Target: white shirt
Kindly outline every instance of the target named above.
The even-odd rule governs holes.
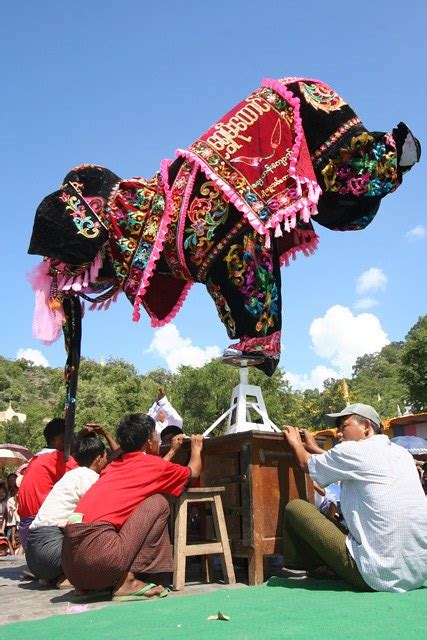
[[[150,416],[156,421],[156,431],[159,435],[163,429],[170,425],[174,425],[182,428],[183,421],[181,417],[171,404],[167,398],[167,396],[163,396],[159,401],[154,403],[149,409],[148,414]],[[157,415],[162,411],[165,415],[165,419],[162,421],[157,420]]]
[[[99,474],[92,470],[86,467],[78,467],[67,472],[54,486],[44,501],[38,512],[36,517],[30,526],[30,530],[43,526],[50,526],[65,527],[69,517],[74,511],[77,504],[80,499],[87,491],[99,478]]]
[[[341,481],[341,508],[349,533],[346,544],[365,582],[376,591],[402,592],[420,587],[427,579],[427,505],[413,458],[405,449],[394,444],[384,435],[375,435],[364,440],[343,442],[324,454],[312,455],[307,465],[310,475],[323,488],[332,482]]]

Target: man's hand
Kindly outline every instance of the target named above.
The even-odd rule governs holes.
[[[186,437],[184,434],[178,434],[171,439],[170,447],[170,451],[171,450],[175,453],[180,449]]]
[[[194,451],[200,452],[203,448],[203,435],[199,434],[193,434],[191,437],[191,450]]]
[[[294,449],[298,444],[303,445],[301,437],[300,431],[297,427],[289,426],[285,426],[283,432],[284,435],[289,445]]]
[[[302,431],[302,439],[305,449],[310,453],[314,453],[316,454],[325,452],[319,446],[314,436],[311,432],[306,429],[302,429],[300,432],[300,435]]]
[[[93,433],[101,435],[106,439],[109,446],[112,451],[117,451],[119,448],[119,446],[113,437],[112,437],[107,429],[101,425],[94,423],[88,423],[84,425],[83,430],[86,436],[89,433]]]
[[[159,402],[165,395],[164,389],[161,385],[158,389],[156,401]]]
[[[107,431],[105,427],[96,423],[86,423],[83,428],[89,433],[93,433],[102,435],[105,437],[108,432]]]

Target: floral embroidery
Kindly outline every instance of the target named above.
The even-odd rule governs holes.
[[[72,195],[64,190],[59,197],[66,205],[66,209],[70,214],[74,223],[78,230],[78,234],[80,234],[87,238],[94,238],[98,236],[100,232],[101,224],[98,220],[92,220],[92,212],[88,204],[84,201],[83,197],[77,197],[81,194],[74,188],[77,195]]]
[[[265,336],[274,325],[279,313],[279,298],[277,286],[273,273],[273,264],[271,252],[265,249],[265,237],[252,231],[243,236],[242,243],[232,245],[224,259],[227,265],[228,273],[231,281],[243,294],[245,301],[245,308],[250,314],[258,319],[255,328],[256,332]]]
[[[232,316],[230,308],[226,300],[221,291],[221,287],[209,280],[206,283],[207,290],[213,299],[217,309],[221,322],[226,326],[228,335],[230,338],[234,338],[236,334],[236,329],[235,322]]]
[[[338,157],[331,158],[322,171],[326,189],[329,191],[357,196],[377,196],[382,197],[396,189],[398,185],[397,164],[397,159],[395,150],[391,144],[378,141],[366,131],[356,136],[352,136],[349,146],[340,149]]]
[[[335,92],[331,88],[324,84],[319,82],[308,84],[304,82],[299,82],[299,87],[303,96],[308,103],[317,110],[320,109],[327,112],[337,111],[346,105],[345,101]]]
[[[213,237],[216,230],[220,225],[224,225],[227,220],[229,205],[225,201],[222,194],[215,186],[213,182],[205,182],[200,188],[200,193],[201,197],[194,198],[188,210],[187,220],[189,224],[185,229],[185,233],[184,248],[189,251],[191,261],[195,264],[200,265],[214,244]]]

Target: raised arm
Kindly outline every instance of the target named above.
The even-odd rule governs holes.
[[[191,453],[190,460],[187,466],[190,468],[191,472],[192,478],[199,478],[202,468],[201,452],[203,448],[203,435],[191,435]]]

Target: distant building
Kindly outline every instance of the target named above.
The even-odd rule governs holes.
[[[11,400],[9,400],[9,405],[6,411],[0,411],[0,423],[7,422],[16,419],[21,423],[23,423],[26,421],[27,415],[22,413],[15,412],[12,407]]]

